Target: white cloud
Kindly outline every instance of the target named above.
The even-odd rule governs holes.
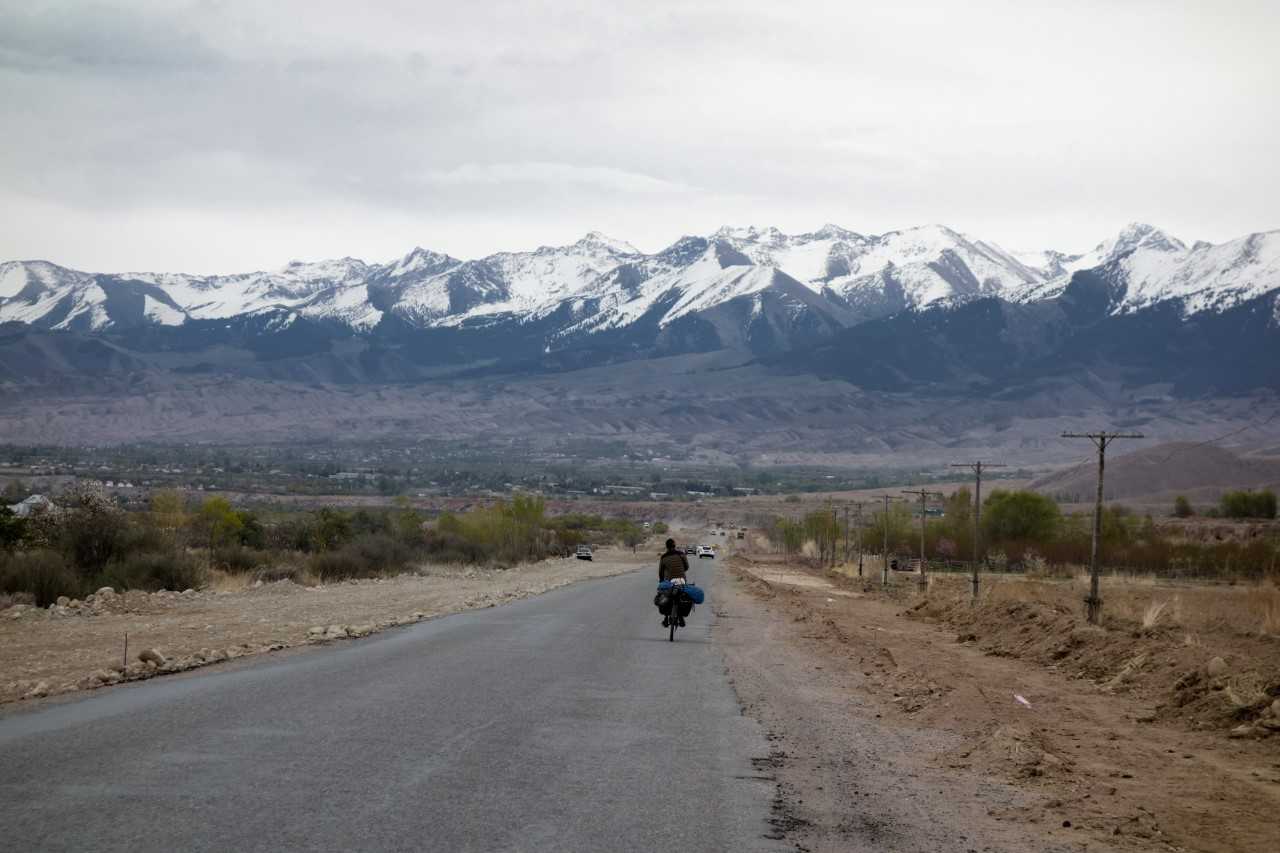
[[[464,255],[567,241],[596,228],[649,248],[729,222],[768,222],[796,231],[830,221],[873,232],[935,220],[1010,245],[1082,250],[1131,219],[1150,219],[1190,238],[1221,239],[1277,226],[1274,199],[1280,194],[1277,18],[1262,0],[1221,7],[1191,2],[948,2],[846,3],[703,0],[696,2],[386,2],[360,5],[330,2],[14,2],[0,2],[0,258],[46,256],[95,269],[154,267],[235,270],[313,254],[385,257],[417,243]]]
[[[537,162],[516,163],[464,164],[448,170],[426,172],[421,177],[422,181],[429,184],[464,187],[471,185],[562,184],[576,184],[612,192],[631,194],[675,194],[693,192],[694,188],[642,174],[607,167],[574,165],[565,163]]]

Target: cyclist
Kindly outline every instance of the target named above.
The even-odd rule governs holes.
[[[659,562],[658,577],[659,581],[669,581],[675,578],[685,579],[689,569],[688,560],[683,552],[675,547],[674,539],[668,539],[665,544],[667,549],[662,555]]]
[[[659,562],[658,573],[659,582],[677,579],[685,580],[689,569],[688,561],[684,553],[676,548],[674,540],[669,538],[666,542],[666,550],[662,555]],[[664,617],[663,626],[668,627],[670,618],[678,619],[678,625],[682,627],[685,625],[684,618],[678,614],[677,606],[673,605],[671,617]]]

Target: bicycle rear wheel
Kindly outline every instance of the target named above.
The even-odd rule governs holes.
[[[677,608],[673,605],[672,612],[672,616],[670,617],[669,642],[674,642],[674,638],[678,623]]]

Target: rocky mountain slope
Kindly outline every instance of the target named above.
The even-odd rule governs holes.
[[[728,350],[886,390],[933,386],[956,390],[1034,386],[1070,372],[1124,385],[1171,383],[1190,393],[1274,388],[1280,379],[1276,328],[1280,318],[1280,232],[1257,233],[1218,245],[1185,243],[1151,226],[1134,224],[1082,255],[1053,251],[1014,252],[938,225],[865,236],[833,225],[791,236],[772,228],[723,228],[710,235],[684,237],[653,255],[595,232],[570,245],[463,260],[419,247],[391,263],[373,264],[351,258],[289,265],[277,271],[215,276],[158,273],[92,274],[37,260],[0,263],[1,381],[29,385],[95,370],[153,370],[337,382],[415,381],[456,370],[556,370],[685,353]]]

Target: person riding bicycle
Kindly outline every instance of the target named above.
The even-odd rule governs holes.
[[[659,582],[672,580],[676,578],[684,579],[688,573],[689,567],[688,561],[684,553],[676,548],[674,540],[669,538],[666,542],[666,550],[660,557],[658,572]]]
[[[689,568],[688,560],[684,553],[676,548],[674,540],[669,538],[666,542],[666,550],[659,559],[658,576],[659,582],[677,580],[685,581]],[[678,610],[673,606],[671,616],[664,616],[663,624],[665,628],[669,623],[669,619],[676,619],[681,627],[685,626],[684,617],[680,616]]]

